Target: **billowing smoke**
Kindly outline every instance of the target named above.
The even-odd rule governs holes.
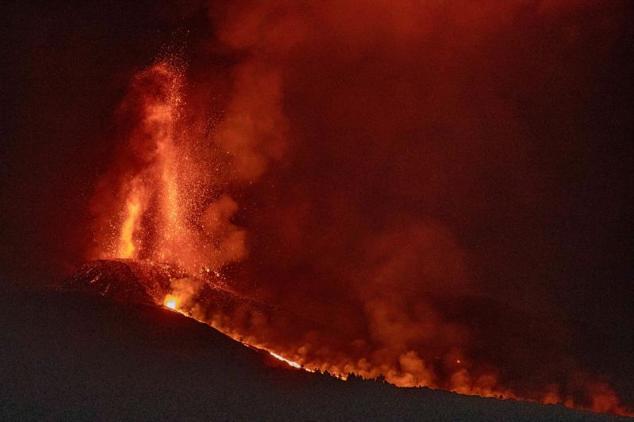
[[[242,1],[208,7],[214,34],[195,41],[196,54],[186,66],[162,59],[138,76],[124,109],[124,153],[97,196],[97,206],[108,219],[105,244],[119,243],[135,197],[146,216],[132,221],[140,228],[128,237],[135,252],[127,255],[108,249],[100,255],[173,261],[195,276],[211,271],[223,277],[234,293],[268,307],[269,311],[250,311],[248,305],[228,309],[209,302],[184,280],[177,280],[174,294],[186,296],[188,312],[226,331],[319,370],[376,377],[401,386],[430,386],[472,394],[525,398],[617,412],[624,411],[608,384],[580,368],[569,348],[569,335],[550,299],[548,266],[554,258],[548,224],[560,205],[552,202],[556,167],[576,133],[577,106],[591,97],[586,88],[623,23],[617,3],[551,1],[372,1],[358,0],[307,2],[277,0],[268,2]],[[591,59],[579,64],[580,50],[592,48]],[[148,121],[148,100],[161,119]],[[168,72],[170,92],[162,92]]]

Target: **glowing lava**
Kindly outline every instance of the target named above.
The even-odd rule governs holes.
[[[117,256],[128,259],[135,258],[138,251],[138,247],[136,243],[135,236],[139,229],[140,222],[140,218],[142,214],[142,206],[139,194],[134,188],[130,193],[126,201],[125,216],[121,226],[117,251]]]
[[[297,369],[302,369],[302,365],[298,363],[291,360],[287,359],[280,355],[274,352],[270,351],[268,351],[269,354],[276,359],[280,360],[280,361],[284,362],[290,366]],[[313,371],[309,370],[309,372],[315,372]]]
[[[163,305],[166,307],[173,310],[176,310],[178,305],[178,301],[176,297],[169,295],[165,298]]]
[[[151,259],[158,262],[173,262],[182,267],[192,268],[190,264],[196,260],[192,256],[192,245],[195,241],[191,226],[186,223],[190,211],[189,202],[183,199],[182,191],[185,187],[187,178],[193,174],[182,159],[184,145],[188,142],[178,130],[182,101],[181,97],[183,70],[169,61],[161,61],[136,75],[132,83],[129,94],[122,106],[123,110],[136,117],[128,134],[128,160],[132,163],[123,175],[117,175],[118,191],[116,200],[120,203],[117,220],[107,223],[114,229],[100,242],[112,245],[99,251],[98,258]]]

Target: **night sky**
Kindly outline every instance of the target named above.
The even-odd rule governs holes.
[[[411,307],[418,299],[435,310],[443,321],[467,319],[482,306],[453,314],[454,304],[470,296],[493,302],[521,327],[523,312],[538,318],[537,335],[572,354],[581,367],[607,378],[630,407],[634,403],[633,214],[632,72],[631,55],[633,9],[628,1],[574,3],[554,0],[520,2],[515,6],[489,1],[420,10],[383,4],[359,6],[353,1],[313,8],[282,1],[256,7],[254,3],[157,2],[13,2],[5,7],[2,29],[2,140],[0,144],[0,282],[29,288],[51,284],[76,270],[93,246],[94,215],[90,208],[98,182],[113,164],[123,144],[115,113],[135,73],[152,63],[169,43],[180,44],[189,63],[190,109],[209,107],[203,118],[221,118],[224,107],[229,115],[252,100],[232,78],[235,67],[271,70],[284,81],[278,111],[284,120],[284,132],[262,130],[267,141],[251,145],[246,153],[265,158],[262,172],[237,162],[236,175],[224,185],[241,207],[234,221],[249,232],[249,258],[232,268],[237,288],[256,292],[258,298],[349,332],[385,341],[391,334],[369,308]],[[478,338],[485,348],[498,343],[499,333],[485,332]],[[281,117],[262,112],[262,119],[275,122]]]

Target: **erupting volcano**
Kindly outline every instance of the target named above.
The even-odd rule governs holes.
[[[173,311],[202,323],[304,375],[384,381],[396,387],[424,387],[467,395],[562,405],[569,408],[632,416],[632,395],[614,367],[588,364],[599,355],[614,360],[621,354],[588,343],[601,343],[598,328],[611,324],[584,322],[584,309],[601,290],[602,277],[618,278],[625,261],[622,220],[629,210],[619,198],[628,185],[611,155],[601,152],[606,139],[617,139],[624,113],[602,114],[620,98],[605,64],[615,60],[627,23],[624,3],[550,1],[377,1],[353,0],[314,2],[241,0],[234,2],[178,2],[179,25],[152,61],[128,67],[102,159],[91,171],[89,217],[80,231],[90,233],[90,241],[76,242],[86,259],[62,284],[63,289],[101,295],[120,302]],[[603,256],[607,244],[621,252]],[[596,309],[610,302],[597,299]]]
[[[604,412],[627,413],[608,384],[577,368],[554,344],[539,345],[553,355],[559,370],[552,372],[540,364],[527,367],[531,374],[515,374],[504,366],[515,364],[487,348],[529,348],[541,330],[553,329],[546,322],[495,302],[459,292],[444,297],[437,292],[419,293],[412,302],[393,296],[389,285],[369,286],[358,299],[365,313],[361,321],[344,321],[346,311],[339,314],[337,323],[285,303],[287,297],[268,298],[258,292],[232,287],[231,265],[247,258],[246,230],[233,222],[240,205],[225,192],[230,190],[205,173],[215,166],[230,173],[224,166],[240,166],[241,154],[250,154],[240,143],[260,126],[258,116],[226,115],[210,139],[195,132],[190,126],[197,116],[187,119],[184,94],[185,70],[180,59],[171,57],[157,62],[135,76],[121,112],[131,119],[122,153],[124,165],[108,178],[95,199],[101,204],[105,201],[107,214],[98,222],[107,229],[98,243],[97,258],[103,260],[78,273],[69,286],[76,287],[94,286],[99,277],[147,292],[137,299],[130,292],[128,301],[146,299],[206,323],[246,345],[265,350],[291,367],[324,372],[343,379],[352,374],[371,379],[380,377],[397,386],[441,388],[468,395],[533,400]],[[434,222],[411,223],[407,233],[381,235],[369,245],[369,262],[392,260],[377,275],[388,280],[401,265],[414,266],[419,257],[409,251],[394,258],[388,248],[403,241],[438,260],[434,263],[419,262],[432,278],[464,279],[460,254],[451,233]],[[138,274],[131,280],[110,271],[117,261]],[[223,146],[234,145],[237,158],[216,159]],[[502,320],[524,318],[529,326],[517,331]],[[99,288],[101,294],[123,296],[109,284]],[[151,276],[155,265],[172,266],[176,269]],[[245,168],[252,180],[259,177],[262,167]],[[378,277],[362,269],[357,277]],[[494,329],[502,338],[478,331]],[[201,148],[212,148],[213,154],[200,155]],[[240,185],[240,169],[231,176]],[[477,347],[478,337],[487,338],[487,342]],[[314,299],[306,298],[304,304],[310,308]],[[218,146],[205,146],[215,140]],[[109,197],[103,189],[112,189]]]

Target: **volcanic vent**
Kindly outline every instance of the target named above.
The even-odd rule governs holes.
[[[152,264],[148,262],[120,259],[122,260],[99,260],[86,263],[72,276],[62,284],[62,288],[96,294],[123,302],[155,305],[160,302],[170,290],[171,280],[185,277],[185,273],[172,266]]]

